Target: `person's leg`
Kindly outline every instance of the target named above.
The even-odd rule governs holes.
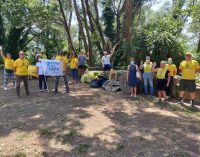
[[[58,88],[60,76],[56,76],[55,85],[55,93],[59,92],[58,91]]]
[[[174,98],[173,91],[174,78],[172,77],[170,78],[169,91],[169,96],[172,98]]]
[[[164,97],[164,102],[166,102],[166,92],[165,91],[161,91],[162,93],[163,99]]]
[[[67,75],[63,75],[63,78],[65,83],[66,89],[66,93],[69,93],[69,87],[68,82]]]
[[[148,92],[148,87],[147,78],[144,78],[144,87],[145,93],[147,96]]]
[[[154,79],[151,79],[153,78],[149,79],[150,92],[150,93],[153,97],[154,93],[153,80]]]
[[[162,93],[159,89],[158,91],[158,95],[159,101],[161,101],[162,95]]]
[[[179,103],[183,103],[183,98],[186,88],[186,81],[184,80],[180,80],[179,89]]]
[[[28,76],[23,76],[22,78],[24,83],[24,87],[26,92],[26,95],[29,96],[30,95],[28,83]]]
[[[13,87],[16,88],[16,77],[14,72],[11,74],[11,78],[13,82]]]
[[[4,75],[3,76],[4,80],[3,87],[4,85],[4,90],[7,90],[8,82],[8,77],[9,77],[7,72],[6,71],[5,69],[4,71]]]
[[[42,75],[39,75],[39,89],[42,90],[42,82],[43,80]]]
[[[195,93],[196,89],[196,85],[195,80],[189,80],[188,83],[188,90],[190,93],[190,103],[193,107],[195,104],[195,98],[196,94]]]
[[[134,90],[134,95],[136,98],[137,92],[137,87],[135,85]]]
[[[71,69],[72,75],[73,83],[75,83],[75,74],[74,69]]]
[[[131,98],[134,94],[134,90],[133,87],[130,87],[131,91]]]
[[[47,80],[46,76],[43,75],[44,88],[46,91],[47,89]]]
[[[75,80],[77,84],[79,80],[78,74],[78,70],[76,69],[75,69]]]
[[[21,76],[16,76],[16,82],[17,80],[16,87],[16,92],[18,99],[20,96],[20,88],[21,78],[22,80]]]

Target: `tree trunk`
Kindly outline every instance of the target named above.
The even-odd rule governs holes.
[[[200,51],[200,34],[199,32],[198,43],[197,48],[197,52],[199,55]]]
[[[93,51],[92,48],[92,44],[90,35],[89,28],[87,21],[87,17],[85,5],[84,0],[81,0],[81,3],[83,11],[83,18],[86,32],[87,36],[88,44],[88,52],[87,51],[86,56],[87,54],[88,53],[89,53],[89,64],[92,65],[92,58],[93,58],[92,54],[93,56],[92,51]]]
[[[133,18],[132,14],[132,10],[133,8],[131,2],[132,4],[131,0],[126,0],[125,5],[125,38],[127,43],[130,44],[131,42],[131,26]]]
[[[69,47],[69,49],[74,51],[75,53],[75,47],[74,49],[72,38],[70,32],[70,31],[66,17],[64,11],[61,0],[58,0],[60,9],[64,22],[64,27],[66,31],[68,39]]]
[[[120,17],[120,13],[117,13],[116,17],[117,25],[116,38],[116,43],[120,41],[121,25]]]
[[[96,0],[94,0],[94,4],[95,8],[96,16],[95,22],[100,36],[102,41],[103,47],[105,46],[105,41],[102,29],[99,20],[100,22],[99,15],[98,7],[97,4],[98,6],[98,1]]]
[[[79,28],[80,34],[81,34],[84,45],[84,48],[86,52],[90,51],[88,49],[86,38],[84,31],[83,24],[82,25],[81,15],[80,15],[76,1],[77,0],[73,0],[74,4],[73,2],[75,11],[77,17]]]
[[[89,0],[85,0],[86,8],[87,13],[90,25],[90,30],[92,34],[96,34],[95,26],[94,25],[91,10],[90,12],[90,7],[88,1]],[[101,55],[103,55],[103,51],[100,41],[95,41],[95,43],[97,47],[100,52]]]

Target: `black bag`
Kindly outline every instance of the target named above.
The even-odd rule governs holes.
[[[96,80],[92,80],[90,84],[90,87],[93,88],[100,88],[99,84],[99,80],[95,79]]]

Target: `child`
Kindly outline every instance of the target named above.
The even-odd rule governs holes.
[[[166,65],[165,61],[161,61],[160,64],[160,68],[154,69],[154,72],[157,72],[157,88],[158,92],[159,102],[161,102],[162,97],[164,98],[164,102],[166,102],[166,88],[169,87],[170,79],[170,75],[169,71],[166,67]]]
[[[41,61],[41,56],[39,55],[36,56],[37,61],[36,65],[38,73],[39,79],[39,86],[40,92],[42,92],[45,90],[46,91],[48,92],[47,84],[46,81],[47,81],[45,76],[44,75],[43,69]],[[43,82],[44,84],[44,90],[42,88]]]
[[[137,91],[138,79],[136,73],[139,72],[138,67],[135,63],[134,60],[134,58],[130,58],[130,65],[128,65],[127,73],[128,85],[129,85],[131,89],[131,93],[130,97],[134,97],[132,96],[136,97]]]
[[[78,83],[79,78],[78,77],[78,59],[76,54],[75,53],[71,53],[70,58],[71,59],[70,66],[72,74],[73,79],[73,83]]]

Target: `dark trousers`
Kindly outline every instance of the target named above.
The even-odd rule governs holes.
[[[173,86],[173,76],[171,76],[170,79],[170,83],[168,87],[166,88],[166,92],[167,96],[169,96],[173,98],[174,97],[173,94],[172,90]]]
[[[47,87],[47,83],[46,80],[47,82],[46,76],[42,75],[39,75],[39,89],[42,90],[42,86],[44,82],[44,88],[46,91]]]
[[[66,92],[69,93],[69,89],[68,80],[66,75],[61,76],[63,77],[66,88]],[[58,88],[60,76],[56,76],[55,87],[55,92],[57,93],[58,92]]]
[[[16,86],[16,91],[18,98],[20,95],[20,87],[21,81],[23,81],[25,90],[26,91],[26,95],[27,95],[31,94],[29,93],[28,82],[28,76],[26,75],[27,76],[23,76],[17,75],[16,78],[17,83]]]

